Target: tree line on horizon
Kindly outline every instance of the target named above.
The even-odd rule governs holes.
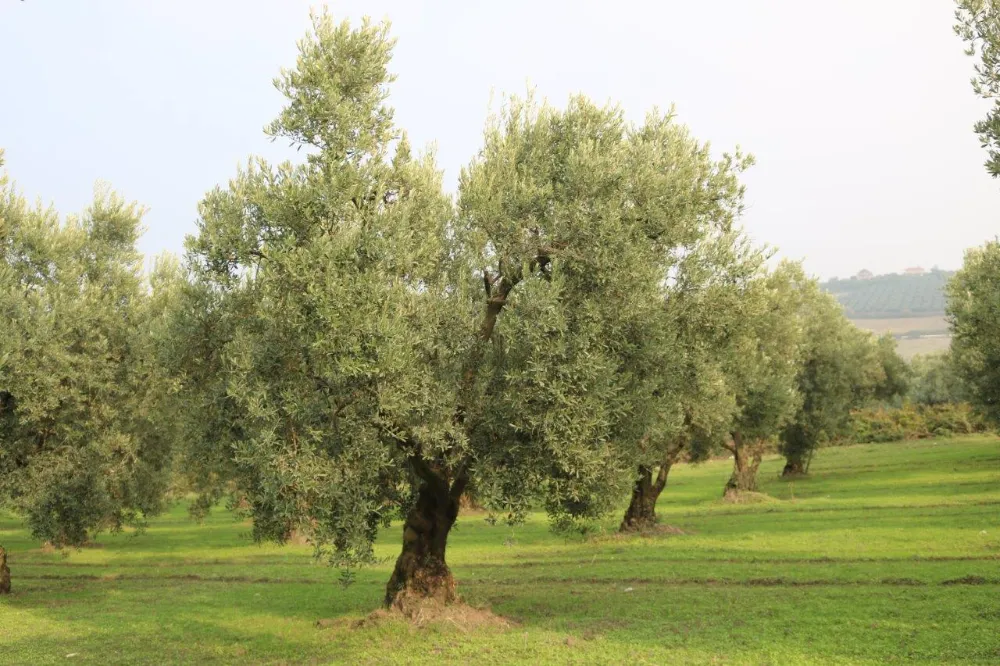
[[[576,96],[563,108],[513,97],[488,121],[481,148],[462,172],[456,198],[445,195],[432,152],[414,152],[388,104],[392,42],[386,24],[339,25],[322,13],[299,46],[298,62],[275,82],[287,101],[267,134],[306,149],[301,163],[272,164],[255,157],[227,183],[205,194],[183,261],[163,256],[147,275],[136,248],[143,209],[104,191],[83,215],[62,221],[53,210],[29,206],[8,180],[0,181],[0,424],[0,502],[24,517],[34,537],[59,546],[80,545],[97,530],[138,526],[164,508],[171,479],[178,475],[198,494],[191,511],[200,516],[225,499],[252,522],[254,539],[282,542],[303,534],[333,566],[352,567],[374,562],[375,537],[395,519],[402,519],[402,549],[386,589],[385,604],[404,612],[427,599],[448,603],[458,599],[445,550],[463,498],[472,495],[497,518],[516,524],[534,507],[543,507],[558,530],[606,515],[630,498],[621,529],[639,531],[655,523],[655,503],[675,462],[731,453],[734,467],[723,494],[754,492],[764,450],[775,444],[786,460],[785,475],[804,474],[815,449],[845,430],[854,408],[906,394],[908,371],[889,337],[876,338],[850,324],[840,304],[794,262],[768,267],[770,251],[754,245],[738,227],[745,190],[739,178],[753,160],[739,151],[717,157],[669,112],[651,111],[642,123],[627,122],[621,109]],[[973,364],[985,340],[977,326],[983,282],[971,252],[951,291],[957,362],[975,400],[987,408],[997,366]]]
[[[875,276],[869,279],[833,279],[820,284],[823,289],[835,295],[844,308],[848,317],[852,319],[872,319],[944,315],[947,307],[946,291],[948,282],[955,272],[941,271],[930,271],[921,275],[890,274]]]

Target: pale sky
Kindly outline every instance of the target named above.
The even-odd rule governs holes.
[[[720,152],[739,144],[759,161],[746,177],[748,210],[742,222],[756,240],[777,246],[781,256],[805,260],[806,270],[823,277],[850,275],[865,267],[879,274],[917,265],[956,268],[965,249],[999,233],[1000,183],[989,178],[982,166],[985,157],[971,126],[985,111],[968,86],[973,63],[952,31],[952,0],[740,0],[632,2],[355,0],[328,3],[335,17],[356,20],[364,14],[391,20],[398,43],[392,68],[399,77],[391,92],[397,121],[417,145],[435,142],[448,187],[454,189],[459,170],[478,149],[491,100],[532,87],[555,105],[577,91],[600,101],[616,101],[637,121],[652,107],[676,105],[679,119]],[[270,84],[280,67],[294,64],[295,44],[309,26],[308,0],[0,0],[0,148],[6,149],[7,168],[24,192],[69,213],[84,208],[98,179],[149,207],[143,252],[181,251],[185,234],[193,232],[197,201],[214,185],[226,182],[252,153],[277,158],[288,152],[268,142],[261,130],[278,112],[282,99]]]

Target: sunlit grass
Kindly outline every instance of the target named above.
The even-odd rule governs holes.
[[[810,479],[779,481],[780,459],[767,459],[761,468],[762,490],[777,499],[763,504],[733,505],[719,501],[730,462],[676,467],[658,508],[661,521],[681,529],[682,535],[620,538],[613,534],[619,517],[610,517],[595,536],[569,538],[552,535],[540,513],[520,527],[489,526],[478,513],[462,517],[449,545],[449,559],[468,602],[489,606],[515,623],[512,628],[469,629],[447,625],[416,629],[397,621],[359,628],[317,628],[319,618],[361,618],[378,606],[391,564],[364,570],[347,590],[338,584],[338,573],[313,561],[308,546],[255,545],[247,538],[249,527],[218,511],[201,524],[192,523],[182,505],[152,522],[145,535],[101,535],[98,546],[64,554],[43,552],[13,517],[0,520],[0,542],[9,547],[16,594],[0,602],[0,664],[38,664],[71,663],[614,663],[765,664],[1000,663],[1000,440],[986,437],[828,449],[817,454]],[[398,525],[381,536],[378,553],[390,560],[399,547]]]

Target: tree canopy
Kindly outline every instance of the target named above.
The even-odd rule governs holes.
[[[1000,176],[1000,3],[995,0],[957,0],[955,32],[967,43],[967,55],[977,58],[975,73],[971,81],[974,92],[983,99],[992,103],[985,118],[977,122],[974,128],[988,154],[985,167],[993,178]]]
[[[891,336],[876,338],[854,326],[846,317],[840,304],[830,295],[821,291],[815,283],[805,283],[797,315],[803,328],[803,336],[800,347],[801,358],[796,381],[801,403],[793,416],[782,431],[780,450],[787,460],[784,474],[803,474],[807,472],[810,458],[818,446],[839,436],[847,429],[851,410],[862,405],[877,396],[888,398],[906,391],[906,363],[895,353],[895,343]]]
[[[4,176],[0,181],[0,341],[0,503],[7,503],[25,516],[33,536],[59,546],[81,545],[98,529],[120,529],[160,510],[169,476],[173,433],[166,396],[169,391],[155,352],[154,332],[167,309],[169,275],[159,271],[155,294],[141,272],[142,258],[134,248],[140,232],[141,208],[106,190],[98,190],[93,205],[82,215],[61,221],[52,209],[29,206]]]
[[[981,247],[967,250],[962,268],[949,285],[949,301],[948,312],[953,334],[952,355],[960,377],[969,390],[971,401],[995,422],[1000,421],[1000,338],[996,335],[1000,327],[1000,242],[994,240]]]

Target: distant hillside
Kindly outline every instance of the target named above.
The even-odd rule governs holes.
[[[888,274],[864,279],[854,278],[828,281],[820,286],[835,295],[844,306],[847,316],[852,319],[868,319],[914,317],[945,314],[944,286],[953,273],[948,271],[933,270],[921,275]]]

